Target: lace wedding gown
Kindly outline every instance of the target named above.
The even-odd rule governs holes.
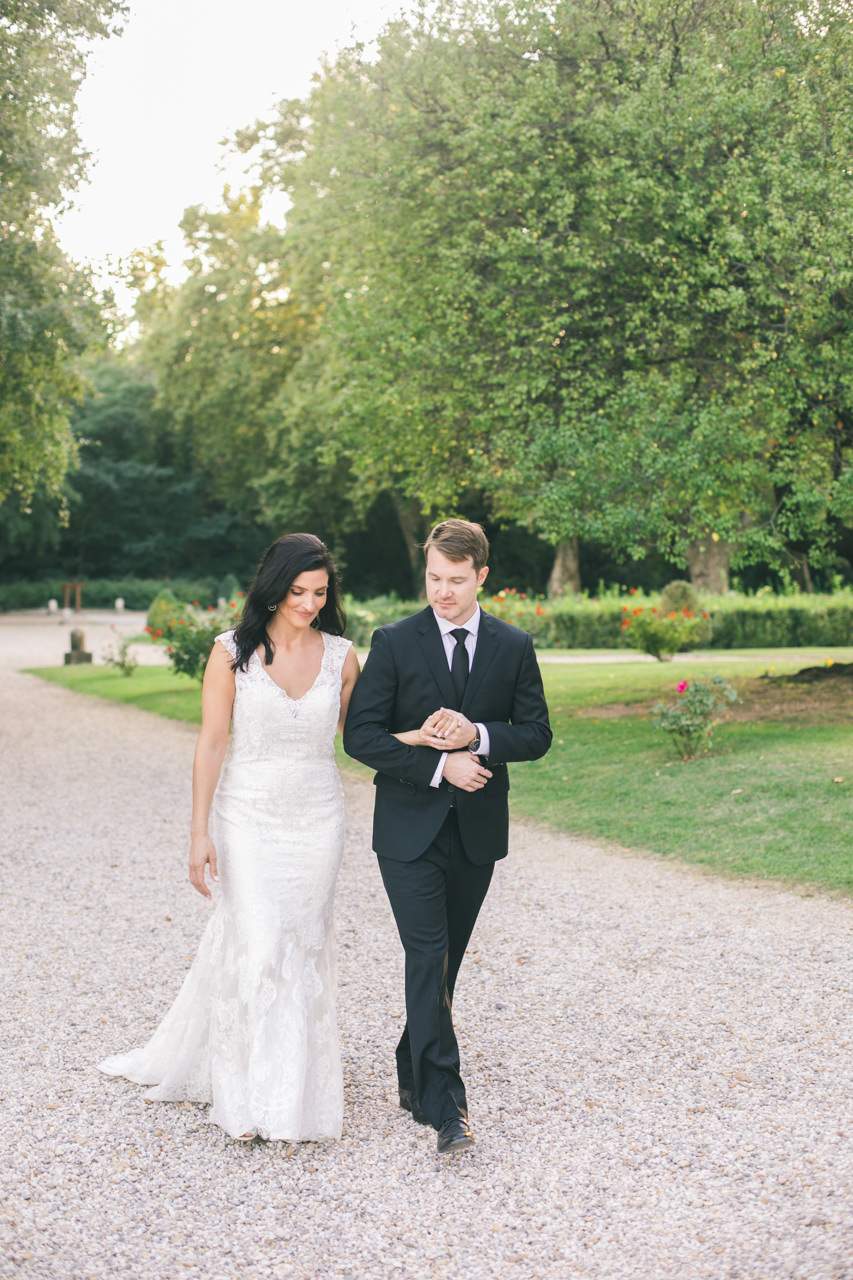
[[[153,1086],[145,1096],[158,1101],[194,1100],[213,1104],[208,1118],[234,1137],[254,1131],[264,1138],[295,1141],[340,1138],[342,1124],[343,1092],[336,1019],[336,964],[333,919],[334,888],[343,850],[343,794],[332,747],[340,709],[341,672],[350,641],[323,633],[324,652],[320,673],[307,694],[294,701],[274,682],[255,653],[244,671],[237,670],[230,747],[212,805],[211,834],[217,851],[220,888],[194,962],[172,1007],[147,1045],[98,1064],[103,1072]],[[233,657],[237,654],[232,630],[217,638]]]

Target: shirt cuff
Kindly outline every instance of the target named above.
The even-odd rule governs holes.
[[[479,756],[489,756],[490,752],[490,740],[488,731],[485,725],[475,721],[475,726],[479,732],[480,738],[480,745],[476,753]]]
[[[448,753],[443,751],[440,756],[439,762],[429,786],[433,788],[438,788],[442,779],[444,766]]]

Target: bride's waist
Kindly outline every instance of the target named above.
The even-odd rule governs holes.
[[[246,768],[261,769],[269,772],[290,775],[314,770],[319,767],[336,768],[333,748],[326,751],[300,751],[298,755],[293,753],[287,754],[282,753],[272,754],[247,748],[233,748],[225,761],[224,770],[230,772]]]

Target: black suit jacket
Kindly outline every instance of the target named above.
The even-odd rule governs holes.
[[[482,790],[472,793],[451,789],[443,778],[438,788],[430,787],[440,754],[428,746],[406,746],[391,735],[419,727],[439,706],[454,707],[454,693],[444,645],[431,607],[421,613],[377,630],[362,674],[353,692],[344,731],[344,748],[349,755],[377,770],[373,841],[377,854],[403,862],[416,859],[432,843],[454,801],[464,847],[471,862],[485,863],[506,857],[508,842],[508,762],[534,760],[544,755],[550,746],[551,734],[542,682],[530,635],[482,612],[474,658],[461,710],[469,720],[487,725],[491,751],[485,763],[494,775]]]

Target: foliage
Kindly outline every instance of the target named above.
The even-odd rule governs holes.
[[[241,590],[241,585],[238,579],[232,574],[227,574],[219,583],[217,589],[217,599],[225,599],[227,602],[234,603],[239,595],[243,594]]]
[[[261,506],[256,484],[264,477],[272,460],[267,438],[272,403],[301,347],[303,323],[293,299],[283,265],[284,233],[260,222],[260,194],[256,191],[233,195],[226,189],[223,209],[209,214],[198,208],[188,208],[181,223],[188,254],[184,264],[189,275],[176,287],[166,282],[166,262],[160,250],[135,257],[130,277],[138,292],[136,312],[141,328],[141,351],[157,377],[157,407],[166,412],[189,457],[209,478],[213,495],[234,512],[255,517]]]
[[[201,612],[196,608],[182,608],[177,616],[172,616],[167,622],[162,639],[175,672],[202,682],[207,661],[217,636],[233,627],[239,619],[241,609],[232,602],[225,611],[217,612],[210,606],[206,612]]]
[[[687,607],[665,611],[662,602],[660,607],[622,606],[623,616],[620,629],[627,634],[628,643],[633,647],[654,657],[659,661],[671,658],[674,653],[692,648],[709,640],[711,635],[710,615],[704,611],[697,616]]]
[[[25,517],[12,502],[0,507],[0,563],[4,576],[50,576],[59,572],[76,577],[191,575],[222,574],[225,568],[247,574],[267,542],[267,534],[214,498],[209,477],[196,466],[168,413],[157,406],[155,375],[132,350],[90,358],[81,367],[89,387],[71,418],[79,465],[62,488],[69,521],[64,527],[43,487],[36,492]]]
[[[148,610],[146,622],[146,629],[158,638],[168,627],[171,619],[183,610],[184,606],[180,599],[170,587],[163,587],[153,599]]]
[[[798,0],[757,7],[748,0],[648,0],[627,9],[621,0],[505,4],[458,2],[417,10],[388,24],[374,57],[357,48],[342,52],[304,102],[283,102],[277,119],[241,135],[246,150],[260,143],[263,181],[288,192],[294,282],[316,329],[287,379],[290,409],[324,442],[324,456],[347,459],[358,493],[394,486],[416,497],[425,509],[445,514],[476,486],[499,512],[529,523],[554,543],[579,536],[640,557],[652,543],[678,563],[719,554],[722,563],[825,554],[837,521],[853,516],[850,244],[853,222],[849,169],[853,40],[846,5],[817,0],[805,22]]]
[[[708,679],[682,680],[677,686],[679,697],[675,702],[659,703],[655,706],[654,727],[667,733],[683,761],[692,761],[698,752],[705,752],[710,748],[712,732],[715,724],[715,718],[727,704],[737,700],[737,692],[725,678],[716,675]]]
[[[668,583],[662,590],[659,605],[661,612],[665,613],[686,610],[696,615],[701,612],[701,607],[699,593],[688,581],[677,579]]]
[[[113,34],[123,7],[114,0],[79,0],[75,3],[44,4],[24,0],[4,5],[0,18],[0,78],[4,90],[0,123],[0,473],[0,503],[11,501],[26,509],[38,486],[55,505],[61,498],[61,482],[75,455],[68,414],[83,390],[73,359],[102,333],[102,308],[87,274],[69,262],[59,249],[48,215],[83,178],[87,159],[75,127],[76,95],[85,72],[88,42]]]
[[[125,599],[125,608],[134,611],[146,611],[154,597],[166,586],[180,599],[198,599],[210,603],[214,598],[215,580],[179,578],[168,581],[161,579],[116,578],[112,579],[87,579],[82,594],[83,609],[113,609],[117,597]],[[33,609],[44,609],[50,599],[56,599],[61,603],[63,598],[62,577],[28,581],[19,580],[0,584],[0,612]]]
[[[105,647],[102,656],[104,664],[115,667],[123,676],[128,677],[132,676],[138,665],[138,658],[129,650],[132,642],[130,638],[118,635],[116,628],[112,625],[111,630],[116,632],[116,641],[109,641]]]
[[[842,647],[853,646],[853,590],[828,595],[746,596],[708,597],[701,601],[710,617],[694,620],[713,627],[709,640],[697,640],[712,649],[790,648],[799,646]],[[547,600],[511,589],[480,597],[482,608],[531,633],[539,649],[609,649],[630,647],[630,628],[622,629],[626,608],[650,611],[656,599],[633,590],[628,593],[633,605],[625,606],[618,592],[600,599],[587,597]],[[348,637],[361,647],[366,647],[375,628],[398,620],[425,607],[423,601],[381,597],[363,603],[347,599]]]

